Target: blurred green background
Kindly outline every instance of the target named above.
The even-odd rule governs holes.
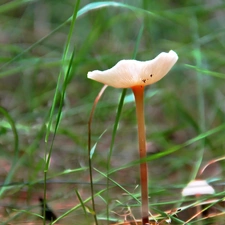
[[[195,178],[200,168],[211,160],[223,157],[224,153],[225,117],[224,90],[225,12],[225,1],[169,1],[131,0],[102,2],[98,1],[45,0],[1,0],[0,7],[0,137],[0,174],[1,190],[0,217],[4,224],[44,223],[36,214],[40,214],[38,199],[46,191],[49,203],[58,216],[73,210],[60,220],[61,224],[71,224],[75,219],[80,224],[92,224],[91,205],[90,199],[85,202],[91,196],[88,169],[88,131],[87,127],[94,100],[103,85],[87,79],[87,72],[97,69],[102,70],[110,68],[122,59],[135,58],[139,60],[150,60],[163,51],[167,52],[172,49],[178,53],[179,60],[166,77],[146,89],[145,101],[146,127],[149,155],[150,201],[153,212],[155,208],[166,210],[173,208],[181,198],[181,190],[190,180]],[[120,210],[131,207],[133,214],[138,218],[140,205],[134,198],[140,199],[138,150],[137,149],[137,132],[134,101],[131,91],[127,90],[110,162],[110,170],[117,170],[110,175],[110,188],[106,186],[106,179],[98,170],[107,175],[107,162],[118,105],[122,90],[108,87],[97,106],[92,123],[92,146],[98,142],[92,159],[95,186],[97,214],[100,224],[106,224],[106,207],[109,206],[110,220],[124,219],[115,213],[122,214]],[[221,194],[225,164],[221,161],[210,165],[200,177],[212,182],[217,192]],[[85,206],[90,207],[90,212],[78,205],[83,201]],[[108,194],[97,192],[106,189],[110,190]]]

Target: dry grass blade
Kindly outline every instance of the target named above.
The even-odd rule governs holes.
[[[221,158],[214,159],[210,161],[200,170],[199,175],[200,175],[204,172],[206,168],[212,164],[213,164],[220,161],[225,160],[225,156],[223,157],[219,157]]]
[[[93,178],[92,171],[92,167],[91,150],[91,129],[92,121],[95,109],[97,105],[97,104],[104,92],[107,87],[107,85],[104,85],[97,96],[94,102],[90,115],[88,123],[88,156],[89,167],[90,185],[91,190],[92,206],[94,213],[95,211],[94,217],[96,225],[98,225],[97,217],[96,212],[95,206],[94,193]]]

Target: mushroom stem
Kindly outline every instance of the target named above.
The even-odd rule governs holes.
[[[136,86],[132,88],[135,97],[136,107],[136,111],[138,126],[138,130],[139,148],[139,152],[140,158],[141,160],[145,158],[146,156],[146,138],[145,127],[144,106],[144,86]],[[148,204],[148,172],[147,163],[145,162],[141,162],[140,165],[141,188],[142,211],[142,224],[144,225],[149,223]]]
[[[202,225],[202,220],[201,222],[202,216],[202,210],[200,205],[198,203],[196,207],[197,220],[199,220],[197,223],[197,225]],[[196,194],[195,196],[197,200],[199,200],[201,195],[202,194]]]

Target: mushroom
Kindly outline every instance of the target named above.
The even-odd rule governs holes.
[[[214,188],[208,184],[205,180],[194,180],[190,182],[189,182],[187,186],[182,190],[182,196],[197,196],[209,194],[214,194],[215,192]]]
[[[110,69],[103,71],[96,70],[88,73],[88,78],[116,88],[131,88],[133,92],[135,97],[136,109],[138,128],[139,150],[140,159],[143,160],[146,156],[146,138],[145,129],[144,106],[144,87],[148,85],[152,84],[158,81],[164,77],[170,70],[176,62],[178,58],[177,54],[172,50],[167,53],[163,52],[158,55],[157,57],[152,60],[147,61],[127,60],[122,60],[118,62],[115,66]],[[147,224],[149,223],[148,212],[148,174],[147,163],[143,161],[140,165],[141,188],[142,210],[142,221],[143,225]]]
[[[206,180],[192,180],[192,181],[188,183],[186,187],[182,190],[182,196],[194,196],[198,199],[200,196],[205,195],[210,195],[215,193],[215,191],[213,187],[208,184]],[[202,210],[200,205],[198,204],[196,207],[196,216],[199,219],[201,219],[202,215],[201,217]],[[193,216],[191,219],[194,218]]]

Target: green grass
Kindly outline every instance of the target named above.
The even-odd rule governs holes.
[[[91,148],[95,147],[91,159],[92,167],[95,207],[96,212],[93,211],[88,164],[88,123],[93,103],[103,84],[87,79],[87,72],[97,69],[102,70],[110,68],[121,59],[135,58],[139,60],[150,60],[163,51],[175,50],[179,56],[179,60],[169,74],[159,82],[146,89],[145,105],[147,141],[153,142],[159,150],[145,158],[151,166],[149,187],[151,212],[156,213],[171,209],[181,205],[189,204],[188,200],[181,197],[182,188],[198,174],[199,169],[209,161],[224,156],[225,119],[224,114],[224,47],[224,3],[207,3],[203,1],[150,1],[146,0],[130,1],[60,1],[56,0],[42,1],[16,0],[0,2],[0,48],[0,182],[0,195],[1,199],[0,212],[1,224],[49,223],[40,219],[39,196],[45,197],[60,219],[59,224],[92,224],[95,216],[99,224],[107,224],[107,220],[113,221],[124,220],[123,212],[130,208],[135,218],[140,219],[140,204],[139,167],[134,99],[130,90],[125,91],[108,87],[98,103],[91,123]],[[224,160],[210,166],[201,177],[210,181],[216,190],[215,198],[223,199],[223,190]],[[193,220],[189,224],[197,224]]]

